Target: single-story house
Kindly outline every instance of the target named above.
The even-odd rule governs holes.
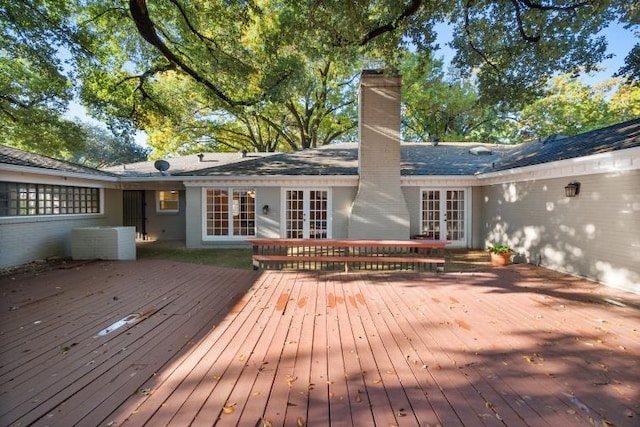
[[[555,136],[514,146],[461,143],[400,143],[400,78],[365,70],[360,80],[360,143],[334,144],[320,148],[289,153],[210,153],[120,166],[98,171],[0,145],[0,268],[56,255],[69,255],[69,232],[76,227],[111,225],[135,225],[140,238],[183,240],[188,248],[243,246],[247,238],[376,239],[406,240],[415,237],[450,241],[451,247],[484,248],[490,244],[509,244],[517,253],[516,260],[592,279],[608,285],[640,292],[640,118],[571,137]]]

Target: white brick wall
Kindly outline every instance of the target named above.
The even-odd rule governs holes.
[[[400,78],[377,74],[363,73],[360,84],[360,114],[359,187],[351,209],[348,234],[350,239],[382,239],[405,240],[410,238],[410,222],[408,209],[400,185]]]
[[[94,259],[111,260],[136,260],[136,247],[135,243],[136,237],[135,227],[82,227],[80,228],[74,228],[71,232],[71,248],[72,258],[78,260]]]
[[[92,215],[72,215],[21,217],[6,217],[0,218],[0,268],[10,267],[52,257],[66,257],[71,256],[71,245],[70,238],[71,230],[76,227],[115,226],[122,224],[122,192],[118,190],[104,190],[106,214]]]
[[[599,174],[494,185],[482,188],[482,202],[474,208],[482,210],[482,223],[486,243],[508,243],[521,255],[523,261],[540,264],[548,268],[593,279],[611,286],[627,289],[640,293],[640,171],[631,171]],[[564,186],[571,180],[582,183],[579,197],[567,198],[564,194]]]

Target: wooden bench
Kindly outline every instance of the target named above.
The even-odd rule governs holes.
[[[330,270],[339,268],[348,271],[352,269],[365,270],[403,270],[426,271],[443,271],[445,262],[444,249],[449,242],[426,240],[393,241],[389,240],[348,240],[326,239],[248,239],[253,246],[253,261],[254,269]]]

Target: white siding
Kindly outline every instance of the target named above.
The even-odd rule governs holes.
[[[158,212],[156,208],[156,190],[147,190],[145,195],[146,205],[146,215],[147,221],[146,225],[147,237],[151,240],[175,240],[184,241],[186,237],[186,216],[185,212],[186,208],[185,191],[179,189],[179,208],[178,212]],[[165,190],[173,188],[166,188]]]
[[[257,233],[259,238],[279,238],[281,233],[281,219],[282,215],[281,208],[281,191],[280,187],[261,187],[256,190],[257,227]],[[265,215],[262,208],[266,205],[269,205],[269,212]]]
[[[185,208],[185,213],[186,217],[185,221],[186,227],[186,248],[198,248],[202,247],[203,225],[203,220],[204,208],[202,205],[202,187],[187,187],[185,197],[186,201]]]

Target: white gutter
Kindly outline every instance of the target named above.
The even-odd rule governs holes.
[[[584,175],[618,172],[640,169],[640,147],[624,149],[582,157],[567,159],[501,171],[482,173],[475,176],[480,180],[480,185],[488,185],[509,182],[570,177]]]
[[[195,187],[216,185],[231,186],[238,185],[262,187],[273,186],[285,186],[289,185],[304,186],[331,186],[335,187],[344,186],[349,187],[358,185],[359,177],[356,175],[347,175],[341,176],[331,175],[327,176],[283,175],[273,175],[269,176],[255,175],[249,176],[242,176],[192,177],[183,177],[185,187]]]
[[[60,178],[64,178],[62,177],[107,182],[119,182],[120,180],[118,176],[98,175],[62,170],[40,168],[36,167],[15,165],[0,163],[0,173],[5,171],[9,173],[24,174],[24,173],[49,176]]]

